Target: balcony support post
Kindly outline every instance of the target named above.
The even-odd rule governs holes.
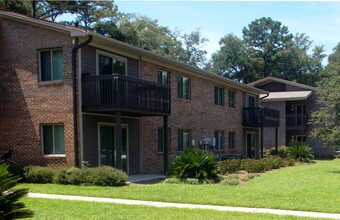
[[[114,139],[114,144],[116,152],[115,157],[115,168],[119,169],[123,169],[122,164],[122,135],[121,116],[121,112],[116,112],[115,115],[115,120]]]
[[[275,154],[278,155],[278,127],[275,127]]]
[[[260,158],[263,158],[263,154],[264,146],[263,147],[264,141],[264,136],[263,132],[264,128],[263,130],[264,127],[262,122],[261,129],[261,147],[260,152],[261,150]]]
[[[164,150],[164,154],[163,152],[164,160],[164,175],[167,175],[168,167],[168,152],[169,136],[168,120],[168,116],[164,116],[163,119],[163,130],[164,134],[163,137],[164,144],[163,142]]]

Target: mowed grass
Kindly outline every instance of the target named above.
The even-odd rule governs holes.
[[[160,208],[144,206],[114,204],[93,202],[73,201],[53,200],[43,199],[25,198],[24,201],[28,208],[35,212],[33,219],[38,220],[55,220],[59,219],[66,220],[78,220],[88,219],[95,220],[116,219],[114,220],[125,219],[143,220],[152,219],[160,219],[164,220],[169,219],[176,219],[187,220],[195,219],[199,220],[212,219],[216,220],[220,219],[227,220],[241,219],[248,220],[267,220],[271,219],[284,220],[289,220],[293,219],[300,220],[314,219],[312,218],[307,218],[288,216],[282,216],[263,214],[218,211],[198,209],[165,208]]]
[[[97,187],[75,186],[69,186],[50,184],[21,184],[20,187],[25,187],[29,188],[31,192],[70,195],[77,195],[97,197],[122,198],[139,200],[160,201],[184,203],[220,205],[231,206],[254,207],[296,210],[325,212],[340,213],[340,160],[335,160],[331,161],[318,161],[314,164],[286,168],[270,172],[263,175],[241,185],[236,186],[218,185],[197,185],[175,184],[132,185],[121,187]]]

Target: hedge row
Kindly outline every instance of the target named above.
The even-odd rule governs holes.
[[[85,168],[81,169],[73,167],[71,168],[55,169],[44,167],[34,166],[29,167],[29,172],[25,179],[25,182],[30,183],[53,183],[69,185],[82,185],[115,186],[121,186],[125,185],[128,179],[127,174],[120,170],[116,169],[112,167],[106,166],[91,168]]]
[[[248,172],[249,173],[261,173],[272,169],[276,169],[287,166],[291,166],[295,164],[295,161],[291,159],[282,158],[278,157],[266,157],[268,158],[264,158],[257,160],[253,159],[231,160],[227,160],[218,162],[218,167],[219,173],[223,175],[225,174],[236,173],[237,171],[244,170]]]

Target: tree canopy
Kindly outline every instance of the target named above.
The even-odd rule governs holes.
[[[269,76],[272,76],[311,85],[314,85],[318,78],[319,73],[322,69],[322,60],[325,57],[323,47],[319,46],[312,48],[312,42],[306,34],[298,34],[294,35],[290,33],[287,26],[282,25],[280,21],[275,21],[270,18],[260,18],[252,22],[246,27],[243,28],[243,38],[241,39],[231,34],[224,36],[220,41],[220,49],[212,55],[211,71],[223,76],[246,83]]]
[[[312,131],[312,136],[316,138],[320,138],[329,146],[340,146],[340,80],[340,42],[334,49],[332,54],[329,56],[328,61],[329,62],[325,69],[321,75],[321,79],[318,84],[318,102],[322,107],[317,111],[312,113],[311,123],[315,125],[315,127]]]

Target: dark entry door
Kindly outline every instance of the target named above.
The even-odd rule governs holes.
[[[99,128],[100,138],[99,142],[100,144],[100,165],[105,165],[114,167],[117,156],[116,153],[116,149],[114,145],[114,126],[105,125],[101,125]],[[122,155],[121,155],[123,167],[123,171],[127,172],[128,171],[127,162],[128,158],[127,151],[127,128],[122,128]]]
[[[255,133],[253,132],[247,132],[246,135],[246,141],[247,153],[247,157],[250,158],[255,158],[255,147],[256,143],[255,138]]]

